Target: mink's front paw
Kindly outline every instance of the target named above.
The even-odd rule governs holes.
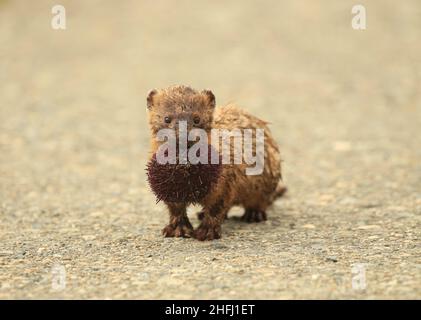
[[[166,237],[181,237],[188,238],[192,237],[193,233],[193,228],[189,221],[184,220],[180,220],[177,224],[170,224],[165,227],[162,231],[162,234]]]
[[[194,237],[198,240],[202,241],[207,240],[212,240],[221,238],[221,227],[219,226],[215,226],[207,224],[202,223],[194,232]]]

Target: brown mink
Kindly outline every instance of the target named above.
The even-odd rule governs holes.
[[[221,226],[230,208],[238,205],[244,207],[244,213],[240,220],[247,222],[260,222],[267,219],[266,211],[271,204],[286,191],[286,187],[282,184],[281,161],[278,146],[271,134],[266,122],[232,105],[216,107],[214,94],[208,90],[198,91],[186,86],[172,86],[165,89],[152,90],[147,96],[147,107],[152,138],[149,168],[151,168],[158,148],[165,142],[156,140],[157,133],[162,129],[172,129],[177,132],[180,121],[187,123],[187,130],[198,128],[207,132],[208,143],[222,154],[222,145],[221,140],[213,141],[211,131],[218,128],[220,132],[233,132],[237,129],[242,133],[248,129],[252,129],[252,137],[250,146],[256,160],[260,155],[263,165],[259,173],[249,174],[250,161],[233,162],[235,145],[233,136],[228,137],[231,163],[221,165],[221,169],[214,172],[220,172],[213,180],[210,189],[206,189],[206,193],[194,202],[199,204],[203,207],[198,216],[202,223],[194,231],[186,213],[186,209],[192,202],[188,200],[163,200],[168,208],[170,216],[169,223],[162,231],[165,237],[193,237],[199,240],[213,240],[221,237]],[[263,150],[256,147],[257,136],[256,129],[262,129],[263,142]],[[240,148],[243,161],[245,154],[244,143]],[[149,174],[149,184],[157,183]],[[185,184],[198,179],[189,179],[187,173]],[[177,188],[183,189],[182,183],[177,180]],[[163,172],[163,176],[171,178],[167,173]],[[160,188],[154,188],[159,190],[164,189],[161,184]],[[162,195],[159,199],[166,199]]]

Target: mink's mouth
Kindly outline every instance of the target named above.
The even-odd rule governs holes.
[[[163,164],[159,163],[156,158],[156,154],[153,155],[146,168],[149,185],[156,196],[158,202],[162,200],[165,202],[192,203],[198,203],[208,194],[212,191],[212,189],[216,184],[222,170],[221,164],[211,164],[210,158],[208,163],[202,163],[192,164],[191,162],[181,163],[178,161],[174,164],[167,163]]]

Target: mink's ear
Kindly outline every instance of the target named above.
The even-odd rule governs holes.
[[[203,90],[201,93],[204,95],[207,102],[210,107],[214,108],[215,106],[215,97],[211,90]]]
[[[152,90],[148,93],[147,100],[147,108],[150,109],[152,108],[153,104],[153,97],[157,94],[157,90],[154,89]]]

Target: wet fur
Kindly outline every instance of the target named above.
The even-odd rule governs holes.
[[[221,226],[231,208],[237,205],[242,206],[245,210],[241,219],[246,222],[259,222],[267,219],[266,211],[276,198],[281,196],[286,190],[281,181],[281,161],[278,147],[270,132],[266,122],[233,105],[221,107],[215,107],[215,98],[212,92],[208,90],[200,92],[185,86],[175,86],[164,89],[152,90],[149,94],[147,100],[149,123],[152,135],[151,146],[151,156],[157,151],[160,142],[156,141],[155,136],[160,129],[167,128],[176,129],[175,121],[167,125],[164,120],[166,116],[187,121],[189,130],[195,127],[201,128],[207,131],[210,140],[210,129],[264,129],[265,136],[264,161],[264,168],[261,175],[246,175],[247,164],[222,165],[222,173],[211,193],[201,200],[202,210],[198,215],[201,222],[197,229],[193,230],[186,213],[186,208],[190,203],[166,203],[170,213],[170,223],[162,230],[165,237],[194,237],[199,240],[213,240],[221,237]],[[193,124],[194,117],[200,117],[200,124]],[[231,142],[231,155],[234,145]],[[216,149],[220,149],[221,145],[216,145]]]

